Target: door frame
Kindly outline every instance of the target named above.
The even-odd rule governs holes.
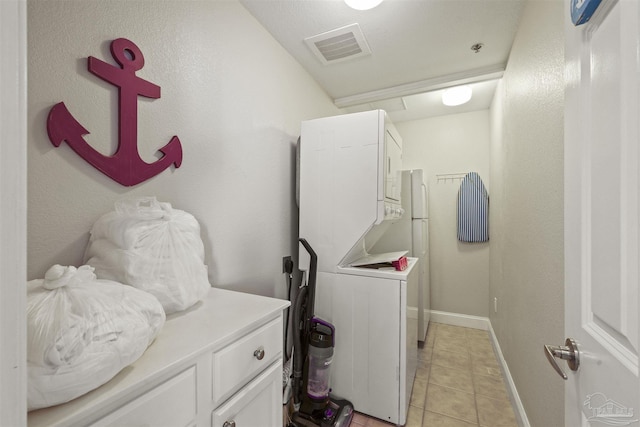
[[[0,425],[26,425],[27,420],[26,341],[26,213],[27,119],[27,19],[26,0],[0,0],[0,58],[0,112],[0,192],[2,203],[0,207],[0,234],[2,238],[0,249],[0,340]]]

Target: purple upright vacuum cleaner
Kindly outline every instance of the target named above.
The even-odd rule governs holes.
[[[330,365],[332,361],[335,342],[335,329],[333,325],[314,316],[314,306],[317,266],[317,255],[307,241],[301,238],[300,242],[309,254],[311,258],[307,286],[300,289],[293,308],[293,317],[295,328],[293,336],[294,340],[294,354],[293,393],[294,403],[297,409],[293,414],[290,427],[348,427],[353,417],[353,406],[349,401],[330,395]]]

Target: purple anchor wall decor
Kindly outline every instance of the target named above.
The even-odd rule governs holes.
[[[165,146],[159,149],[163,156],[153,163],[146,163],[139,155],[137,144],[137,96],[142,96],[154,99],[160,98],[160,87],[135,75],[144,65],[144,57],[139,48],[132,42],[122,37],[111,42],[111,54],[120,67],[109,64],[93,57],[88,57],[88,71],[119,88],[119,132],[118,147],[113,156],[105,156],[89,145],[82,137],[89,133],[71,114],[62,101],[51,108],[47,121],[47,133],[52,144],[58,148],[64,140],[81,157],[103,173],[124,186],[134,186],[160,173],[172,164],[178,169],[182,162],[182,149],[180,141],[176,135]]]

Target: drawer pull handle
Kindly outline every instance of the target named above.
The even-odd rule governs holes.
[[[264,358],[265,354],[264,348],[262,346],[260,347],[254,351],[253,355],[259,360],[261,360]],[[228,427],[232,427],[234,426],[230,426]]]
[[[230,420],[232,421],[225,421],[225,424],[224,422],[223,427],[236,427],[236,424],[234,420]]]

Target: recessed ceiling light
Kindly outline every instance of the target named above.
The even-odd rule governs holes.
[[[444,105],[449,106],[456,106],[461,105],[467,102],[471,99],[472,95],[472,88],[467,85],[449,88],[445,90],[442,94],[442,101]]]
[[[368,10],[374,8],[380,4],[384,0],[345,0],[345,3],[350,7],[357,10]]]

